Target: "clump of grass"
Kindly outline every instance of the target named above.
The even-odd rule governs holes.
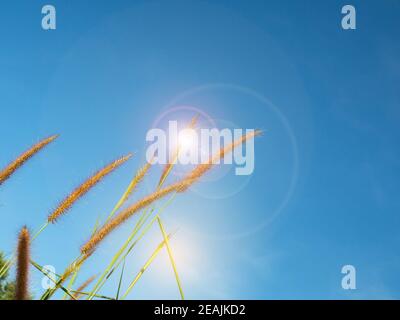
[[[28,300],[29,296],[28,289],[29,274],[30,252],[30,235],[28,229],[25,227],[23,227],[19,235],[17,253],[18,254],[17,259],[17,272],[16,283],[15,300]]]
[[[136,244],[147,231],[154,221],[158,221],[164,240],[152,255],[130,285],[123,297],[124,299],[161,249],[166,245],[182,299],[185,299],[169,243],[169,236],[165,231],[159,216],[163,208],[159,209],[157,215],[146,227],[120,260],[120,257],[153,212],[154,208],[147,214],[147,209],[158,200],[172,193],[171,200],[178,194],[185,191],[196,182],[227,154],[246,141],[259,135],[261,131],[257,130],[246,134],[221,149],[215,154],[210,157],[207,163],[199,165],[180,180],[164,187],[164,182],[172,169],[179,152],[179,146],[170,162],[163,169],[156,191],[144,197],[135,203],[117,213],[122,206],[144,178],[152,165],[152,160],[139,169],[107,219],[99,229],[96,226],[90,238],[81,248],[81,255],[65,269],[64,273],[60,275],[54,280],[55,287],[47,290],[42,296],[42,300],[50,299],[60,287],[72,300],[77,300],[83,295],[89,295],[88,299],[95,297],[103,297],[96,294],[121,262],[125,263],[125,258]],[[31,238],[26,226],[21,230],[18,243],[17,262],[16,300],[22,300],[29,299],[28,289],[30,256],[29,247],[34,238],[50,223],[54,223],[72,207],[74,203],[84,196],[106,176],[111,173],[130,158],[130,154],[114,161],[98,171],[70,193],[48,217],[46,224]],[[110,264],[99,279],[92,292],[88,293],[83,292],[93,281],[96,277],[91,277],[86,281],[75,291],[69,291],[82,265],[93,253],[101,241],[135,214],[145,209],[135,228],[123,246],[117,253]],[[57,137],[53,136],[40,142],[24,153],[0,172],[0,185],[6,180],[27,160]],[[64,289],[63,284],[74,273],[69,287]],[[117,299],[120,291],[123,274],[123,268],[120,276]],[[196,116],[188,127],[193,128],[198,120]],[[40,272],[42,268],[31,261]]]
[[[59,205],[48,217],[48,223],[56,223],[57,219],[68,211],[73,205],[76,202],[105,177],[125,162],[131,157],[131,154],[127,155],[114,161],[98,171],[70,193]]]
[[[58,137],[58,135],[54,135],[49,137],[42,140],[20,155],[13,161],[10,164],[0,171],[0,185],[2,185],[5,181],[11,177],[11,175],[27,161],[46,146]]]

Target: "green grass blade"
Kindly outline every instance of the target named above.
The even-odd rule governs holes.
[[[125,267],[126,260],[124,258],[123,263],[123,264],[120,277],[119,281],[118,288],[116,296],[116,300],[118,300],[121,286],[122,285],[122,281]]]
[[[137,228],[138,224],[137,224],[129,238],[126,240],[124,244],[113,257],[111,261],[102,274],[95,285],[91,292],[91,294],[88,298],[90,301],[98,291],[103,281],[106,276],[110,271],[117,261],[125,249],[136,234],[138,230]]]
[[[55,284],[57,283],[57,280],[50,276],[48,272],[43,271],[43,267],[31,260],[31,264],[44,275],[47,277]],[[90,293],[84,292],[73,290],[69,290],[66,288],[62,286],[61,285],[61,289],[68,295],[72,298],[72,294],[90,295],[88,294]],[[96,295],[97,299],[98,298],[109,300],[115,300],[114,298],[102,295]],[[62,277],[59,275],[54,273],[55,276],[59,278]]]
[[[113,272],[114,270],[114,266],[118,261],[119,258],[134,238],[139,230],[143,225],[142,221],[147,219],[148,208],[142,214],[139,219],[134,228],[131,234],[122,246],[114,256],[112,260],[98,280],[93,289],[88,299],[92,299],[93,297]],[[135,185],[134,181],[136,177],[135,176],[126,190],[109,216],[106,221],[108,221],[122,205],[124,201],[126,201],[128,195],[131,193],[132,189]],[[156,191],[160,189],[173,168],[172,164],[165,175],[160,181],[156,189]],[[154,210],[154,205],[150,212],[150,216]],[[171,197],[171,201],[175,197],[176,193]],[[132,250],[133,246],[127,251],[129,252]]]
[[[183,289],[182,288],[180,279],[177,271],[176,264],[173,257],[172,251],[170,247],[168,238],[164,228],[161,220],[159,216],[157,214],[157,220],[164,239],[166,246],[167,250],[170,260],[175,276],[176,280],[179,290],[181,298],[182,300],[186,299],[184,297]]]
[[[30,261],[32,265],[49,279],[56,285],[58,281],[57,281],[50,276],[48,272],[43,271],[43,267],[31,260],[32,261]],[[67,294],[67,295],[71,297],[71,299],[76,300],[74,296],[68,290],[62,286],[59,287]]]
[[[42,295],[41,300],[48,300],[62,285],[64,281],[68,279],[71,274],[76,271],[76,269],[80,267],[82,263],[86,260],[87,257],[81,255],[75,260],[67,267],[62,275],[57,282],[55,287],[50,289],[46,290],[44,294]]]
[[[81,266],[78,266],[70,280],[67,287],[68,290],[71,290],[77,278],[79,271],[80,273]],[[97,231],[98,227],[100,224],[100,219],[99,217],[96,221],[95,226],[94,226],[92,231],[92,235]],[[63,298],[65,300],[67,297],[66,293]]]
[[[144,176],[150,168],[150,164],[148,162],[145,166],[139,169],[131,180],[128,186],[123,194],[111,212],[106,219],[104,223],[104,224],[108,222],[126,201],[132,193],[133,191],[142,180]]]
[[[142,238],[147,232],[155,221],[155,218],[152,219],[152,220],[146,227],[142,232],[138,238],[133,242],[126,252],[120,259],[109,273],[107,274],[106,279],[108,279],[117,268],[118,268],[122,261],[126,260],[126,259],[129,254],[133,249],[136,245]]]
[[[137,233],[140,229],[144,220],[145,221],[147,220],[142,218],[145,216],[144,213],[137,223],[133,231],[123,245],[114,256],[112,260],[102,274],[98,280],[95,286],[92,291],[92,295],[89,296],[88,299],[92,299],[93,297],[101,288],[108,279],[109,278],[108,273],[109,275],[114,271],[114,267],[118,260]]]
[[[15,255],[14,255],[4,263],[0,271],[0,278],[2,278],[9,270],[12,265],[15,261]]]
[[[154,209],[152,209],[150,213],[146,215],[147,211],[144,212],[139,220],[136,225],[133,231],[123,245],[119,250],[114,256],[112,260],[99,279],[92,291],[93,294],[97,293],[104,284],[108,279],[107,275],[112,273],[114,271],[113,269],[116,264],[120,265],[119,264],[118,260],[124,252],[125,250],[133,240],[138,232],[144,224],[145,222],[150,216]],[[177,193],[174,193],[165,203],[160,209],[158,214],[161,214],[166,208],[174,199]],[[145,228],[138,240],[140,240],[149,229],[152,224],[155,220],[154,218]],[[131,246],[124,258],[131,252],[133,246]],[[92,299],[94,297],[90,295],[88,299]],[[136,240],[134,244],[138,243]]]
[[[125,293],[124,294],[121,299],[124,300],[130,292],[141,277],[146,270],[151,264],[152,262],[158,254],[162,249],[166,243],[164,239],[157,247],[153,252],[149,259],[146,262],[139,272],[138,272],[136,276],[129,286]],[[170,236],[172,235],[168,235],[168,238],[172,237]]]
[[[38,230],[32,238],[31,242],[35,240],[46,228],[46,227],[50,224],[46,221],[42,227]]]

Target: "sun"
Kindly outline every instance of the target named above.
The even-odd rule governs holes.
[[[183,152],[189,152],[194,150],[198,146],[198,142],[197,139],[198,139],[197,134],[194,129],[184,129],[179,132],[178,139],[178,143],[179,149]]]

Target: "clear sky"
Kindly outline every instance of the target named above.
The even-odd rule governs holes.
[[[400,298],[400,185],[400,108],[400,3],[396,1],[350,1],[357,10],[357,30],[341,29],[341,9],[348,1],[237,0],[221,1],[139,1],[55,1],[47,1],[57,9],[57,30],[41,30],[41,11],[44,1],[2,1],[0,8],[0,167],[5,165],[30,145],[53,133],[60,133],[60,138],[29,163],[0,188],[0,249],[9,253],[15,248],[17,231],[26,223],[33,231],[40,227],[49,213],[68,192],[101,166],[127,152],[135,152],[134,158],[102,183],[55,225],[51,225],[33,244],[32,257],[40,264],[53,265],[58,273],[75,258],[98,218],[108,214],[144,158],[146,132],[163,113],[175,107],[188,106],[204,111],[222,127],[261,128],[265,133],[255,141],[255,171],[251,177],[238,177],[224,167],[218,169],[192,190],[179,196],[162,214],[166,229],[172,232],[178,229],[171,243],[187,298],[223,299]],[[179,295],[167,254],[162,252],[129,295],[133,299],[153,298],[178,299]],[[82,269],[78,282],[101,272],[136,223],[134,218],[105,241]],[[162,237],[155,226],[129,258],[125,272],[124,289],[144,263]],[[341,267],[352,264],[357,270],[357,290],[343,291]],[[131,198],[130,203],[152,190],[159,176],[160,168],[154,168],[142,188]],[[41,292],[41,274],[33,271],[32,290],[38,296]],[[103,290],[104,294],[115,295],[118,277],[114,277]],[[189,121],[194,113],[189,111],[179,113],[179,121]]]

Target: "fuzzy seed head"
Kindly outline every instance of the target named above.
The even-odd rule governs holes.
[[[20,155],[13,161],[7,166],[4,169],[0,170],[0,185],[2,185],[6,180],[10,178],[12,174],[37,153],[54,140],[58,137],[58,135],[54,135],[42,140]]]
[[[30,235],[28,230],[25,226],[20,232],[18,240],[18,244],[17,253],[18,254],[17,261],[17,272],[16,283],[15,300],[28,300],[29,298],[28,290],[29,274],[30,252]]]
[[[98,171],[70,193],[48,217],[48,223],[55,223],[59,217],[66,213],[71,207],[91,189],[96,185],[106,176],[112,172],[128,160],[131,156],[131,154],[127,155],[114,161]]]

